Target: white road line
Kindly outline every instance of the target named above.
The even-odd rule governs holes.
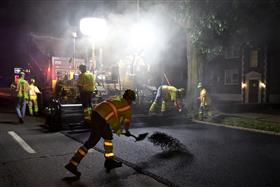
[[[33,154],[31,153],[36,153],[36,151],[31,148],[22,138],[13,131],[8,131],[8,135],[9,134],[20,144],[23,149],[27,151],[27,152]]]

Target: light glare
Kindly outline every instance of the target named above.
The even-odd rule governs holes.
[[[246,88],[247,86],[247,84],[243,82],[241,84],[242,89]]]
[[[80,29],[83,34],[91,37],[97,40],[101,40],[105,38],[107,34],[107,23],[105,19],[99,18],[84,18],[80,20]]]
[[[262,88],[266,88],[266,87],[265,83],[261,82],[260,83],[260,87]]]
[[[145,22],[141,22],[137,24],[136,24],[131,28],[130,35],[130,40],[133,46],[139,48],[144,48],[148,46],[153,44],[155,41],[156,36],[155,33],[155,28],[151,23]]]

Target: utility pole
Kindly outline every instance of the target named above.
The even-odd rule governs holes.
[[[73,39],[73,66],[74,70],[76,67],[75,63],[76,53],[76,43],[77,33],[75,32],[72,33]]]
[[[137,3],[136,7],[137,5],[137,22],[139,22],[140,12],[140,8],[139,3],[140,5],[140,0],[137,0],[136,4]]]

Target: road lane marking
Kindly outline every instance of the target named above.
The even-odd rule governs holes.
[[[8,131],[8,134],[12,136],[21,146],[23,149],[27,151],[27,152],[33,154],[31,153],[36,153],[36,151],[29,146],[22,138],[13,131]]]

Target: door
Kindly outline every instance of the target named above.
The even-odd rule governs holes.
[[[249,103],[258,103],[258,99],[259,85],[259,81],[257,80],[249,80],[249,97],[248,99]]]

